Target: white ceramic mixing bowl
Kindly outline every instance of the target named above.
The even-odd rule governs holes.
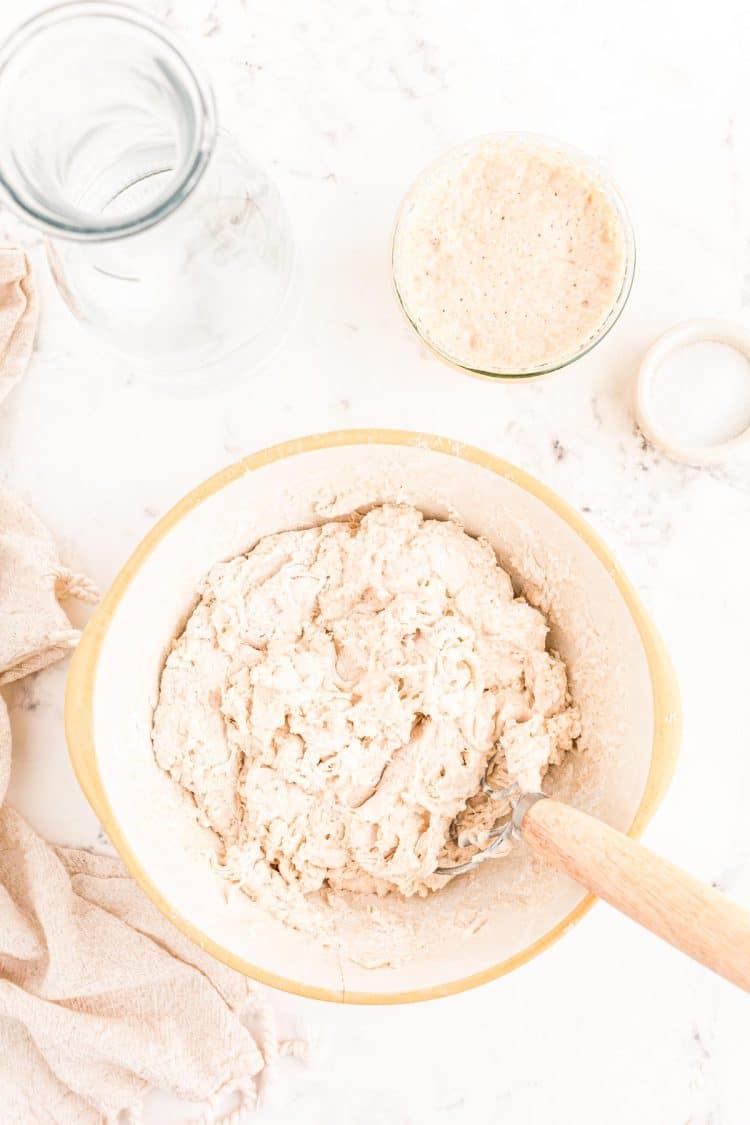
[[[229,467],[196,488],[156,525],[124,566],[88,626],[72,662],[66,697],[66,730],[73,764],[83,789],[130,871],[163,913],[203,948],[253,978],[306,996],[357,1003],[403,1002],[449,994],[501,975],[537,955],[578,920],[593,901],[577,885],[547,869],[520,844],[512,857],[483,865],[435,895],[407,904],[414,948],[400,967],[363,968],[265,916],[242,892],[230,892],[206,860],[208,838],[174,784],[156,767],[150,741],[151,716],[165,653],[195,603],[196,588],[213,563],[247,551],[260,537],[280,530],[304,527],[379,501],[409,501],[430,516],[459,518],[470,533],[487,538],[525,596],[546,610],[552,623],[551,643],[567,660],[572,690],[583,714],[583,749],[550,777],[551,790],[636,836],[661,800],[675,764],[680,731],[679,697],[668,657],[636,594],[601,541],[572,509],[532,477],[488,454],[443,438],[406,432],[364,430],[310,437],[266,450]],[[365,903],[360,924],[368,925]]]

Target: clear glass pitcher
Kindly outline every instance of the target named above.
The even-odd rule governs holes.
[[[211,88],[158,22],[128,5],[87,1],[54,6],[21,26],[0,49],[0,192],[16,215],[45,232],[50,263],[58,288],[73,313],[109,346],[139,366],[160,374],[197,372],[238,351],[249,368],[273,349],[282,331],[292,263],[292,244],[284,208],[275,185],[217,124]]]

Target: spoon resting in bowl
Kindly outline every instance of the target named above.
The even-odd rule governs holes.
[[[516,785],[494,791],[485,778],[482,788],[487,795],[509,800],[513,810],[504,822],[490,833],[490,843],[464,864],[436,869],[438,874],[460,874],[485,861],[505,854],[511,836],[520,837],[535,852],[586,889],[684,953],[746,991],[750,992],[750,913],[718,891],[701,882],[637,842],[587,813],[540,793],[520,793]]]

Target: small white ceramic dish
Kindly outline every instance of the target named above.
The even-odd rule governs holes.
[[[739,450],[750,448],[750,425],[723,441],[703,444],[690,444],[680,439],[670,426],[658,417],[654,404],[654,392],[661,368],[667,358],[677,352],[698,343],[720,343],[736,350],[750,362],[750,330],[741,324],[708,318],[688,320],[673,327],[657,339],[644,354],[636,377],[634,409],[637,423],[646,438],[674,460],[698,467],[721,464]]]
[[[378,501],[409,501],[433,517],[460,517],[469,532],[486,537],[530,600],[540,603],[552,620],[552,643],[568,661],[572,689],[582,709],[585,749],[552,777],[552,790],[630,834],[639,834],[664,793],[675,761],[680,730],[679,699],[669,660],[636,594],[608,552],[584,521],[548,489],[506,462],[456,442],[421,434],[368,430],[318,435],[267,450],[229,467],[194,490],[157,524],[123,568],[89,625],[72,663],[66,698],[66,727],[72,761],[84,790],[129,869],[160,909],[201,946],[253,978],[303,995],[345,1002],[374,1003],[411,1001],[453,993],[505,973],[538,954],[582,916],[593,900],[572,882],[543,867],[521,847],[505,861],[483,865],[430,898],[408,903],[418,948],[400,968],[365,969],[268,918],[240,892],[231,893],[206,861],[206,835],[172,782],[155,766],[150,739],[151,715],[165,653],[194,604],[196,587],[214,562],[248,550],[263,534],[306,526]],[[368,925],[367,901],[362,902],[362,925]]]

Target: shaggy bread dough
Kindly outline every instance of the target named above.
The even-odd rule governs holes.
[[[569,700],[565,668],[558,656],[545,650],[547,626],[541,613],[514,595],[511,582],[488,545],[467,535],[456,523],[426,519],[414,507],[376,507],[363,517],[263,538],[248,554],[215,566],[207,576],[197,604],[166,659],[152,728],[157,763],[193,798],[199,817],[221,840],[220,862],[226,875],[275,914],[298,925],[310,892],[349,891],[424,895],[447,882],[433,873],[437,865],[462,858],[449,833],[454,816],[476,834],[488,826],[488,803],[477,791],[488,763],[497,749],[497,769],[536,790],[550,762],[557,762],[579,733],[578,713]]]

